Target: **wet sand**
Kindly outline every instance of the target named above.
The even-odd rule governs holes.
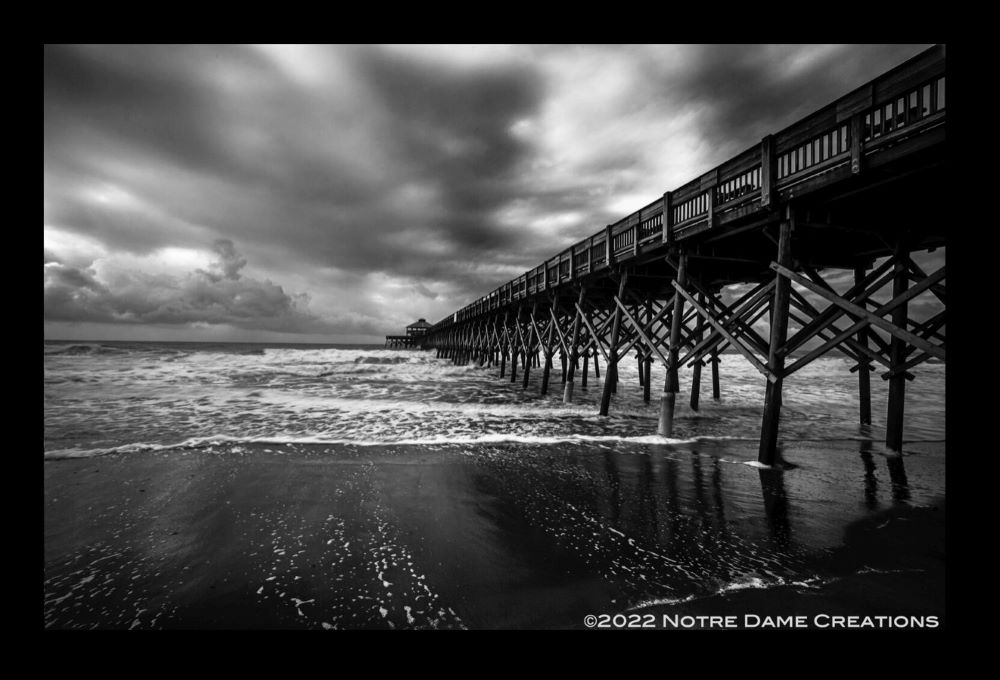
[[[815,569],[823,575],[818,581],[786,584],[767,589],[745,588],[674,604],[653,605],[636,609],[629,613],[654,616],[658,626],[699,629],[711,628],[713,624],[705,619],[684,622],[676,617],[721,616],[736,614],[735,629],[768,629],[797,627],[819,629],[943,628],[945,624],[945,500],[941,500],[928,507],[897,506],[851,524],[845,532],[844,545],[818,561]],[[909,617],[909,621],[876,620],[876,616]],[[801,626],[777,617],[803,617]],[[664,615],[672,617],[665,622]]]
[[[799,467],[782,471],[753,468],[754,442],[735,442],[681,446],[397,446],[393,447],[232,445],[49,461],[45,462],[45,626],[51,628],[580,628],[586,614],[631,612],[730,613],[944,614],[944,452],[919,450],[895,463],[871,452],[867,443],[799,445],[784,452]]]

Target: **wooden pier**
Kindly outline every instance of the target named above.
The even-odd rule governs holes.
[[[833,350],[850,359],[858,378],[860,424],[871,423],[870,373],[889,382],[886,447],[901,450],[905,388],[912,368],[929,359],[945,360],[945,267],[927,273],[910,258],[912,252],[945,247],[952,200],[947,193],[945,47],[938,44],[790,126],[763,138],[760,143],[550,258],[432,326],[417,343],[459,363],[477,362],[516,382],[519,367],[524,389],[532,367],[542,370],[541,393],[549,389],[554,356],[558,351],[564,402],[571,402],[581,357],[583,388],[592,362],[595,379],[600,377],[599,361],[605,368],[599,414],[607,416],[617,387],[617,366],[630,352],[635,354],[644,400],[651,400],[651,365],[658,362],[666,371],[657,433],[672,436],[681,367],[691,367],[690,407],[699,409],[702,367],[711,366],[713,399],[720,398],[719,352],[735,349],[761,373],[763,406],[758,460],[768,465],[776,463],[783,383],[815,359]],[[908,302],[925,292],[937,298],[942,310],[920,322],[908,316]],[[732,284],[749,284],[749,289],[733,302],[723,303],[721,289]],[[839,294],[827,279],[850,271],[853,285]],[[753,326],[769,314],[766,334]]]
[[[385,348],[410,348],[416,346],[415,337],[407,335],[386,335]]]
[[[409,348],[421,346],[421,340],[431,327],[431,324],[427,323],[425,319],[422,318],[406,327],[406,335],[386,335],[385,348]]]

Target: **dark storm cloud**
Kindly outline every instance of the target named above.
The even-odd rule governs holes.
[[[138,323],[233,323],[241,327],[389,331],[412,312],[434,321],[682,182],[922,49],[918,46],[584,46],[439,48],[432,46],[46,46],[44,56],[45,222],[54,239],[46,242],[46,317]],[[207,251],[213,243],[214,266],[161,273],[111,271],[98,265],[121,254],[156,257],[167,248]],[[303,311],[302,298],[269,281],[295,281],[294,290],[309,290],[316,318]]]
[[[46,263],[44,287],[45,317],[47,321],[100,322],[143,324],[191,324],[195,323],[228,324],[241,328],[306,332],[332,332],[338,329],[309,313],[305,308],[309,298],[301,295],[288,295],[280,285],[241,276],[239,271],[247,264],[231,241],[222,240],[213,245],[219,259],[211,264],[208,271],[200,269],[180,277],[136,271],[112,272],[107,283],[98,282],[94,271],[80,269],[55,261]],[[375,332],[369,327],[359,329],[351,327],[354,332]]]
[[[682,68],[665,70],[661,61],[644,61],[644,67],[652,82],[662,86],[651,89],[664,97],[669,108],[690,107],[698,112],[699,135],[734,152],[770,133],[776,132],[919,52],[927,46],[915,45],[692,45],[684,56]]]
[[[211,264],[211,269],[222,273],[220,274],[206,272],[199,270],[201,274],[216,282],[224,279],[239,280],[240,276],[239,272],[246,266],[247,260],[238,253],[232,241],[227,239],[219,239],[213,245],[213,250],[218,255],[219,259]]]

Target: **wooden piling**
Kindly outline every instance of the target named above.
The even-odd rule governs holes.
[[[871,425],[871,419],[870,362],[859,356],[858,373],[859,399],[859,417],[861,425]],[[865,278],[866,269],[863,265],[854,268],[855,285],[859,285]],[[863,328],[858,331],[857,339],[858,343],[867,348],[868,344],[868,328]]]
[[[719,367],[720,361],[717,350],[713,349],[711,354],[712,376],[713,400],[720,400],[720,390]]]
[[[902,445],[906,379],[902,371],[889,378],[889,388],[886,423],[886,447],[893,451],[902,451]],[[900,238],[897,242],[895,250],[895,261],[893,271],[893,300],[907,293],[909,279],[905,259],[907,255],[904,239]],[[906,344],[903,339],[893,335],[890,342],[890,371],[900,366],[906,360]],[[896,328],[907,329],[908,304],[904,302],[892,311],[891,321]]]
[[[646,358],[640,364],[640,374],[642,379],[643,395],[643,401],[649,404],[651,396],[651,369],[652,359],[648,352],[652,351],[653,348],[648,348]],[[652,328],[649,327],[653,320],[653,313],[652,300],[651,296],[647,293],[645,308],[645,323],[649,329],[649,333],[653,333]]]
[[[641,368],[643,375],[643,400],[645,403],[649,403],[651,399],[651,369],[652,359],[648,357],[642,361]]]
[[[572,403],[574,387],[574,377],[578,360],[578,350],[580,322],[580,313],[579,309],[575,314],[571,333],[569,349],[570,349],[570,362],[568,368],[568,373],[564,382],[563,403]],[[577,306],[583,305],[584,295],[584,288],[581,287],[578,297]],[[583,381],[585,387],[586,382],[586,357],[584,360]]]
[[[777,458],[777,442],[782,396],[782,387],[784,368],[784,355],[779,354],[778,350],[786,341],[790,299],[791,283],[789,279],[779,274],[775,286],[771,309],[771,326],[769,342],[769,355],[767,367],[776,378],[766,384],[764,412],[762,421],[758,461],[765,465],[773,465]],[[785,267],[791,267],[791,242],[794,213],[789,206],[786,213],[786,219],[780,223],[777,263]]]
[[[702,368],[703,364],[703,360],[697,360],[693,366],[690,401],[690,407],[692,411],[699,411],[699,404]],[[704,318],[699,315],[694,333],[694,344],[696,344],[703,338],[704,322]],[[703,293],[701,297],[702,305],[708,308],[706,297]]]
[[[669,437],[673,434],[673,425],[676,394],[679,389],[678,368],[680,333],[680,328],[683,315],[684,298],[680,295],[675,295],[671,321],[667,375],[665,381],[664,391],[661,397],[661,406],[657,432],[662,436]],[[679,255],[676,283],[683,288],[687,282],[686,272],[687,266],[687,253],[682,249]]]
[[[617,378],[617,373],[615,369],[617,364],[617,354],[621,320],[621,307],[615,306],[608,358],[609,364],[606,370],[599,415],[604,416],[608,415],[611,397]],[[628,273],[622,273],[619,288],[618,298],[623,297]],[[595,358],[595,370],[596,368],[596,356]]]
[[[586,391],[588,378],[589,360],[590,355],[588,350],[584,355],[582,375],[581,382],[581,388]]]

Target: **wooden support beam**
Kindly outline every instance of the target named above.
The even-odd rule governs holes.
[[[887,380],[901,374],[905,376],[911,376],[912,374],[907,373],[908,369],[912,368],[932,358],[928,353],[922,353],[909,360],[893,368],[886,372],[881,374],[882,380]]]
[[[713,400],[720,401],[720,384],[719,367],[720,361],[718,353],[716,349],[713,349],[710,361],[712,368]]]
[[[533,308],[529,315],[531,326],[529,329],[529,346],[533,349],[542,345],[542,336],[535,315],[538,305],[537,301],[533,306]],[[531,342],[531,334],[532,328],[534,331],[534,337],[536,338],[535,342]]]
[[[670,304],[666,304],[656,315],[651,322],[646,325],[644,329],[650,336],[659,339],[654,330],[653,325],[661,321],[663,316],[669,311],[672,305],[672,299]],[[636,343],[641,338],[637,335],[633,339],[624,345],[622,353],[628,352]]]
[[[902,442],[904,422],[905,392],[906,381],[899,372],[904,363],[905,337],[894,333],[890,345],[890,359],[891,369],[898,372],[889,379],[889,390],[887,408],[885,445],[887,449],[898,452],[902,451]],[[894,266],[893,301],[903,300],[892,311],[892,325],[899,329],[905,329],[907,325],[908,306],[906,302],[908,284],[907,269],[905,261],[906,249],[906,240],[901,236],[896,243],[896,261]],[[926,277],[923,282],[927,288],[934,284],[933,277]],[[938,272],[943,278],[944,266]],[[933,354],[925,348],[921,348],[926,354]]]
[[[641,362],[640,371],[643,382],[643,399],[644,403],[649,403],[651,395],[651,363],[650,352],[647,351],[646,356]],[[645,309],[646,311],[645,319],[647,327],[651,329],[653,322],[653,304],[651,295],[647,292]]]
[[[713,307],[718,307],[721,312],[730,314],[730,319],[739,327],[741,337],[744,337],[755,349],[763,354],[767,352],[768,344],[752,326],[743,321],[742,315],[733,314],[731,307],[726,305],[716,298],[703,286],[693,281],[690,281],[701,295],[703,299],[711,300],[712,307],[704,306],[710,313],[714,314]],[[724,324],[728,327],[729,324]]]
[[[946,322],[946,310],[943,310],[920,324],[908,318],[908,323],[912,324],[913,330],[917,332],[920,336],[926,339],[933,338],[939,340],[942,346],[946,340],[945,336],[937,332]],[[908,347],[905,353],[908,356],[917,350],[913,347]]]
[[[657,431],[661,436],[670,437],[673,433],[676,394],[679,389],[679,382],[677,373],[679,353],[680,327],[683,316],[684,296],[675,293],[669,340],[669,359],[664,390],[661,396],[661,406]],[[671,283],[680,294],[683,290],[682,286],[687,284],[687,252],[682,246],[678,254],[677,279]]]
[[[858,324],[866,325],[859,332],[865,331],[869,338],[873,337],[871,330],[867,325],[867,321],[861,321],[850,329],[841,330],[831,323],[827,325],[837,333],[820,346],[812,350],[786,368],[783,377],[788,377],[841,343],[845,343],[857,352],[882,365],[888,367],[890,363],[888,358],[866,346],[856,342],[850,337],[857,329]],[[907,372],[906,377],[909,381],[915,377]],[[818,335],[822,330],[814,331],[814,335]]]
[[[778,458],[777,441],[782,400],[784,357],[776,351],[786,342],[791,283],[787,280],[779,277],[776,281],[771,319],[770,348],[767,367],[776,378],[766,383],[764,411],[762,419],[758,461],[765,465],[774,465]],[[786,219],[780,226],[777,259],[781,266],[790,266],[792,260],[791,245],[794,217],[794,210],[788,206]]]
[[[808,314],[810,318],[815,318],[818,312],[804,297],[792,288],[790,291],[791,295],[791,306]],[[862,358],[854,351],[844,346],[847,341],[845,338],[845,343],[841,344],[835,345],[834,349],[840,352],[850,359],[856,362],[861,362]],[[806,325],[808,321],[790,312],[789,317],[801,327]],[[829,340],[831,336],[824,328],[817,332],[817,337],[825,340]]]
[[[580,315],[581,320],[583,321],[593,340],[595,345],[607,362],[610,360],[604,348],[599,342],[597,334],[579,303],[576,303],[576,307]],[[597,365],[595,356],[595,371]]]
[[[563,403],[572,403],[574,387],[574,377],[578,354],[578,348],[581,312],[579,310],[579,305],[583,303],[585,294],[585,289],[582,285],[579,291],[577,303],[577,308],[573,318],[572,334],[570,344],[570,361],[564,386]],[[586,359],[584,365],[584,380],[586,377]]]
[[[763,375],[771,382],[777,381],[777,376],[765,365],[746,347],[736,339],[734,335],[724,328],[722,324],[715,320],[708,311],[703,308],[694,300],[693,296],[674,282],[674,286],[688,302],[692,304],[713,328],[721,335],[735,348]]]
[[[858,379],[859,397],[859,413],[860,425],[871,425],[871,400],[870,375],[867,362],[863,363],[859,361]],[[854,274],[855,286],[863,281],[865,277],[865,266],[855,267]],[[857,335],[857,342],[867,349],[867,334],[864,329],[860,329]]]
[[[552,363],[553,344],[553,336],[554,326],[550,324],[548,329],[544,352],[544,362],[542,381],[540,392],[543,395],[547,394],[548,387]]]
[[[619,309],[625,316],[627,320],[645,343],[649,347],[656,352],[664,366],[669,370],[669,363],[666,357],[661,353],[659,349],[649,338],[643,330],[641,326],[629,312],[625,306],[617,296],[613,299]]]
[[[767,208],[772,205],[777,179],[777,167],[775,162],[776,158],[774,137],[771,135],[767,135],[762,139],[761,146],[761,206]]]
[[[621,322],[621,307],[616,307],[614,315],[610,345],[610,353],[606,370],[599,415],[604,416],[608,415],[612,390],[617,380],[617,348]],[[618,297],[620,298],[624,293],[627,280],[627,271],[621,275]]]
[[[690,406],[691,410],[697,412],[699,409],[699,404],[701,377],[702,361],[697,361],[694,366],[692,371],[692,375],[690,399]],[[704,323],[704,318],[699,315],[693,338],[697,341],[701,339],[703,335]],[[702,293],[702,304],[706,307],[705,295]]]
[[[812,281],[834,295],[839,295],[823,278],[818,272],[811,268],[803,265],[802,268]],[[877,308],[879,304],[869,298],[874,294],[883,284],[880,282],[869,289],[855,301],[865,305],[870,305]],[[881,352],[888,355],[889,351],[889,345],[869,329],[867,337],[872,340]],[[885,283],[888,283],[892,277],[891,271],[884,279]],[[839,310],[842,314],[847,312],[833,305],[833,308]],[[858,317],[848,314],[855,321],[859,321]],[[834,317],[839,318],[840,314]],[[849,343],[854,341],[844,341]],[[786,351],[782,354],[788,354]]]
[[[743,324],[751,327],[756,320],[753,316],[762,306],[768,304],[766,297],[774,287],[776,281],[773,279],[765,283],[760,284],[746,293],[728,308],[731,314],[721,325],[728,330],[730,326],[736,322],[736,317],[752,317]],[[694,355],[694,360],[701,361],[709,350],[714,350],[720,342],[726,340],[721,334],[713,330],[706,339],[696,345],[685,357],[681,363],[687,363]]]
[[[739,300],[732,306],[727,306],[714,296],[703,284],[693,277],[689,277],[688,286],[704,296],[712,301],[712,307],[718,307],[725,313],[730,313],[730,322],[739,324],[743,336],[761,353],[767,353],[767,344],[764,340],[750,325],[743,322],[740,315],[733,313],[733,308],[740,304]],[[766,284],[758,284],[757,288],[744,295],[744,299],[762,287],[767,287]],[[666,261],[676,269],[675,265],[669,256]],[[687,338],[693,339],[695,333],[690,333]],[[729,321],[725,325],[728,329]],[[710,346],[707,341],[705,347]]]
[[[510,334],[512,339],[511,346],[511,369],[510,382],[512,383],[516,382],[518,353],[512,340],[517,339],[521,341],[523,347],[523,340],[521,339],[520,320],[520,308],[519,306],[514,315],[514,326],[517,333],[516,339],[513,333]]]
[[[862,303],[872,294],[892,279],[891,271],[876,284],[871,285],[892,268],[892,261],[886,261],[867,275],[862,281],[857,283],[842,296],[857,303]],[[842,309],[831,305],[809,324],[800,330],[779,350],[779,354],[787,355],[794,351],[814,335],[815,329],[823,327],[836,320],[845,313]]]
[[[525,354],[525,359],[523,363],[522,390],[526,389],[528,385],[530,368],[532,364],[531,357],[533,350],[532,333],[538,331],[535,321],[535,313],[539,304],[535,301],[529,313],[529,318],[530,324],[527,331],[528,339],[524,342]]]
[[[903,305],[910,299],[943,278],[945,274],[945,267],[943,267],[912,289],[900,288],[903,292],[874,313],[845,300],[810,281],[796,274],[789,269],[773,261],[770,267],[786,278],[805,287],[843,309],[848,313],[863,318],[848,330],[851,335],[868,323],[872,324],[886,331],[893,336],[945,361],[945,350],[936,346],[879,316]]]
[[[508,349],[501,346],[501,352],[500,373],[499,377],[502,378],[505,376],[506,365],[508,354]],[[506,338],[508,348],[510,345],[510,338],[507,325],[509,312],[505,311],[504,314],[503,325],[504,337]]]
[[[913,261],[911,257],[907,253],[905,260],[907,266],[914,274],[917,278],[914,282],[916,283],[928,276],[922,268]],[[945,288],[941,285],[935,285],[930,288],[931,292],[935,295],[942,304],[946,304],[945,295]]]
[[[664,193],[662,203],[661,238],[661,242],[670,245],[673,243],[672,227],[673,223],[672,195],[669,191]]]
[[[568,352],[568,348],[557,318],[554,310],[556,306],[553,304],[549,309],[552,323],[555,327],[556,334],[562,351],[562,355],[565,356]]]

